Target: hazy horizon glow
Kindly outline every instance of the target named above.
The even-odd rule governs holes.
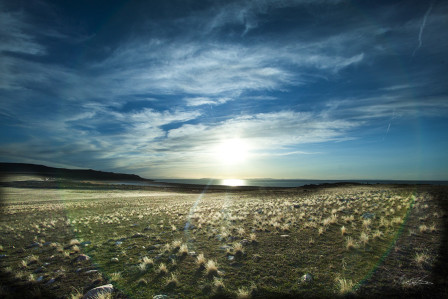
[[[448,180],[448,87],[447,83],[448,23],[448,5],[446,1],[427,2],[417,1],[347,1],[341,0],[295,1],[113,1],[0,1],[0,161],[34,163],[57,167],[84,168],[136,174],[148,178],[213,178],[241,180],[246,178]]]

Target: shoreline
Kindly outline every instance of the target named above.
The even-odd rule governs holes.
[[[217,185],[194,184],[178,183],[156,182],[153,180],[148,180],[148,185],[135,184],[131,181],[124,183],[121,181],[114,183],[114,181],[78,180],[60,178],[51,180],[30,180],[0,181],[0,187],[21,188],[44,189],[76,189],[80,190],[84,189],[89,190],[148,190],[161,191],[165,190],[174,191],[197,191],[201,192],[208,191],[216,192],[229,191],[235,192],[254,191],[266,190],[267,191],[291,191],[295,190],[300,191],[316,190],[321,189],[339,187],[364,186],[385,186],[408,187],[418,186],[423,187],[447,187],[444,185],[437,185],[421,183],[410,184],[398,183],[364,183],[345,181],[332,183],[310,184],[294,187],[258,186],[239,186]]]

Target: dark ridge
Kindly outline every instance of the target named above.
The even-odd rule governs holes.
[[[78,179],[87,180],[115,180],[148,181],[148,180],[140,177],[140,176],[132,174],[123,174],[119,173],[98,171],[90,169],[70,169],[49,167],[42,165],[18,163],[0,163],[0,173],[4,175],[11,174],[31,174],[44,176],[52,178]]]

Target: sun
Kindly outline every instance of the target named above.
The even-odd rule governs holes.
[[[216,158],[222,163],[228,165],[232,165],[246,161],[248,158],[249,148],[246,142],[238,138],[233,139],[229,139],[222,142],[216,147]]]

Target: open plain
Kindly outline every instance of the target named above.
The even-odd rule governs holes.
[[[5,298],[30,297],[82,298],[89,290],[109,284],[99,296],[119,298],[205,298],[213,297],[250,298],[361,296],[419,296],[423,294],[446,297],[447,291],[445,263],[447,208],[448,187],[423,185],[361,185],[347,184],[285,188],[208,188],[103,186],[94,184],[82,185],[78,188],[60,182],[52,186],[27,188],[4,185],[1,190],[2,202],[0,225],[0,267],[2,278],[0,296]]]

